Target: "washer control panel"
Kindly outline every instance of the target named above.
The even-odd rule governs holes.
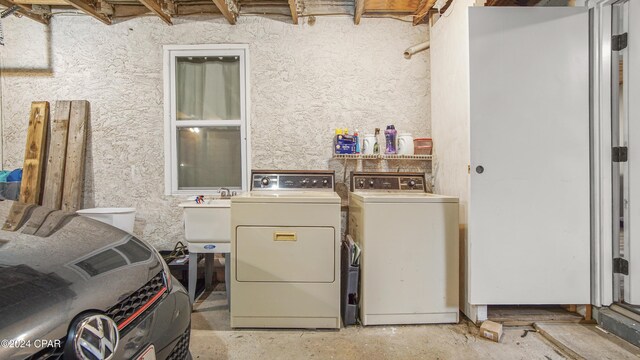
[[[254,170],[252,173],[252,190],[293,190],[334,191],[334,181],[335,175],[333,171],[258,171]]]
[[[426,182],[424,173],[372,172],[353,172],[351,178],[351,191],[397,191],[420,192],[426,192]]]

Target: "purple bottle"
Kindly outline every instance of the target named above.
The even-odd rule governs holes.
[[[397,135],[397,131],[394,126],[395,125],[388,125],[384,133],[385,133],[386,145],[385,154],[395,154],[397,153],[396,144]]]

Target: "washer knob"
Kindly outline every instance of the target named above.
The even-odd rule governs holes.
[[[322,186],[327,186],[328,184],[328,180],[327,179],[323,179],[322,183],[324,185]]]
[[[359,187],[361,188],[365,187],[364,186],[365,181],[362,179],[360,179],[359,182]]]
[[[317,180],[315,179],[313,180],[312,181],[312,185],[315,186],[316,186],[317,182]]]
[[[268,186],[270,183],[270,179],[267,177],[263,177],[261,180],[261,184],[264,186]]]
[[[416,183],[416,181],[412,179],[408,181],[408,186],[411,188],[415,187]]]
[[[374,180],[370,179],[372,180],[369,180],[369,186],[372,187],[376,184],[375,183]]]

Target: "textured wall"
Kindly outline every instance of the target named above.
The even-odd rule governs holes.
[[[404,48],[428,40],[428,27],[389,19],[366,19],[357,27],[349,17],[319,17],[314,27],[307,24],[295,26],[288,21],[242,16],[237,26],[229,26],[224,19],[178,19],[171,28],[152,16],[107,26],[89,17],[59,15],[53,18],[50,30],[25,18],[2,20],[7,44],[0,50],[5,68],[1,74],[4,168],[20,167],[22,163],[30,102],[35,100],[86,99],[91,102],[91,122],[89,134],[85,198],[85,207],[132,206],[138,208],[135,233],[160,248],[168,248],[182,238],[181,210],[175,205],[183,199],[164,195],[163,103],[162,44],[248,43],[250,51],[252,167],[288,169],[342,169],[342,163],[331,159],[331,138],[334,128],[340,126],[372,132],[374,128],[394,123],[398,129],[420,136],[430,135],[429,51],[415,55],[410,61],[403,58]],[[394,169],[408,164],[388,164]],[[424,164],[410,164],[419,168]]]

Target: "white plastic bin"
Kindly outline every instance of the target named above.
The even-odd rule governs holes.
[[[132,234],[134,225],[136,208],[90,208],[88,209],[77,210],[77,214],[100,221],[121,229]]]

